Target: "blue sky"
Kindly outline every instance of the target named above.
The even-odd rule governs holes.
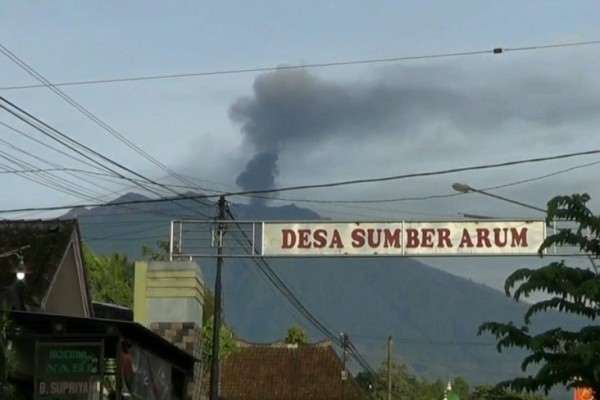
[[[597,76],[600,45],[467,57],[313,69],[286,74],[235,74],[138,82],[62,87],[64,91],[128,139],[176,171],[194,179],[201,186],[219,190],[236,190],[236,178],[250,159],[265,149],[278,152],[276,186],[316,183],[426,171],[590,150],[600,147],[597,131],[600,82]],[[41,1],[26,0],[0,3],[0,43],[54,83],[61,82],[399,57],[586,41],[600,39],[597,22],[600,6],[597,1],[327,1],[169,2],[147,1]],[[463,180],[478,188],[500,185],[598,161],[598,156],[511,168],[324,191],[299,192],[289,197],[331,199],[379,199],[451,193],[451,183]],[[48,89],[0,90],[2,95],[72,137],[153,179],[163,179],[165,174],[72,108]],[[505,217],[531,216],[530,211],[475,195],[443,200],[355,206],[332,205],[313,207],[330,218],[401,219],[448,219],[467,212]],[[554,194],[587,191],[598,200],[597,166],[588,166],[527,184],[506,188],[496,193],[541,206]],[[85,201],[4,173],[0,209],[50,206]],[[279,145],[266,149],[245,128],[256,122],[254,110],[263,110],[261,117],[280,114],[272,105],[289,104],[284,116],[310,124],[281,133],[274,131],[267,138]],[[482,272],[479,260],[431,260],[433,265],[498,287],[515,262],[512,258],[493,262],[503,267]],[[1,126],[0,138],[63,166],[82,167]],[[34,84],[35,80],[0,54],[0,87]],[[93,186],[97,197],[108,200],[132,187],[102,181],[102,187]],[[36,132],[0,111],[0,121],[32,133]],[[242,101],[250,105],[233,117],[232,106]],[[281,97],[281,102],[263,102],[265,94]],[[311,107],[323,97],[329,96],[322,109]],[[17,155],[5,143],[0,150]],[[3,214],[5,218],[30,216]],[[358,107],[359,114],[344,106]],[[296,93],[304,94],[300,105]]]

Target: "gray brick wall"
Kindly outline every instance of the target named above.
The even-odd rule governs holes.
[[[180,348],[188,352],[200,360],[202,355],[202,329],[196,323],[190,322],[155,322],[151,324],[150,329],[163,337]],[[186,400],[200,400],[201,393],[202,373],[202,367],[201,363],[197,363],[194,370],[194,375],[188,383]]]

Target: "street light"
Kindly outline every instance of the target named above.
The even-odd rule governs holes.
[[[466,193],[473,192],[488,196],[497,199],[514,204],[540,212],[545,213],[547,212],[544,209],[514,200],[494,194],[484,191],[476,189],[466,184],[462,183],[453,183],[452,188],[456,191],[462,193]]]
[[[546,214],[546,210],[535,206],[524,203],[500,196],[481,190],[476,189],[472,187],[467,184],[461,183],[452,183],[452,188],[456,191],[463,193],[475,192],[483,195],[497,199],[514,204]],[[587,257],[592,265],[597,274],[598,272],[598,266],[596,265],[592,256],[588,254]],[[469,214],[462,214],[466,216]]]
[[[31,246],[27,245],[19,248],[8,251],[0,254],[0,258],[15,256],[19,258],[19,264],[15,270],[15,274],[18,281],[24,281],[26,274],[26,268],[24,263],[22,251],[30,247]]]
[[[453,184],[452,183],[452,187],[455,191],[463,193],[467,193],[471,191],[473,191],[475,190],[468,185],[463,183],[459,183],[457,182]]]
[[[18,281],[23,281],[25,278],[26,274],[26,270],[22,255],[19,254],[18,256],[20,260],[19,265],[16,270],[16,277]]]

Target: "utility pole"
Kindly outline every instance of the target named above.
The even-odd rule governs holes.
[[[387,360],[387,400],[391,400],[392,396],[392,389],[391,372],[392,362],[391,364],[392,342],[392,338],[391,334],[388,338]]]
[[[341,335],[341,341],[343,353],[342,357],[343,363],[343,370],[341,374],[342,384],[341,400],[345,400],[346,395],[347,369],[347,356],[349,344],[349,339],[347,334],[343,333]]]
[[[225,232],[225,227],[223,222],[226,214],[226,201],[224,196],[220,196],[218,203],[218,223],[216,235],[217,235],[217,257],[216,274],[214,290],[213,332],[212,343],[212,352],[210,382],[209,400],[219,400],[220,367],[220,334],[222,322],[222,277],[223,255],[223,239]]]

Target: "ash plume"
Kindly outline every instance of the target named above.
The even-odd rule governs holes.
[[[281,152],[290,149],[304,149],[308,151],[314,146],[342,135],[356,134],[362,128],[378,126],[386,122],[393,113],[394,104],[384,95],[375,90],[366,93],[361,89],[357,90],[338,84],[320,80],[302,70],[277,70],[277,71],[259,76],[253,86],[254,96],[239,99],[230,107],[229,114],[232,121],[240,124],[247,145],[254,150],[254,154],[235,182],[245,190],[273,188],[278,171],[277,165]]]
[[[555,78],[551,70],[540,70],[534,66],[505,70],[501,66],[481,69],[476,72],[467,68],[451,68],[446,65],[437,65],[433,67],[404,67],[380,71],[368,80],[349,82],[336,82],[319,78],[302,69],[282,69],[260,75],[254,80],[252,96],[240,98],[232,104],[229,110],[230,119],[241,127],[245,144],[252,155],[245,168],[237,177],[236,183],[245,190],[275,188],[279,163],[284,157],[301,157],[326,144],[336,144],[335,148],[343,150],[347,143],[386,143],[386,150],[390,150],[390,144],[400,149],[417,141],[439,147],[439,131],[448,143],[471,143],[506,135],[516,138],[524,134],[522,128],[527,127],[531,132],[548,130],[572,123],[582,124],[586,121],[596,120],[600,99],[595,92],[597,85],[586,85],[574,73],[569,80]]]
[[[240,173],[236,179],[236,184],[245,190],[267,190],[275,187],[275,179],[278,173],[278,169],[277,164],[278,156],[276,153],[262,152],[254,155],[250,161],[246,165],[245,169]]]

